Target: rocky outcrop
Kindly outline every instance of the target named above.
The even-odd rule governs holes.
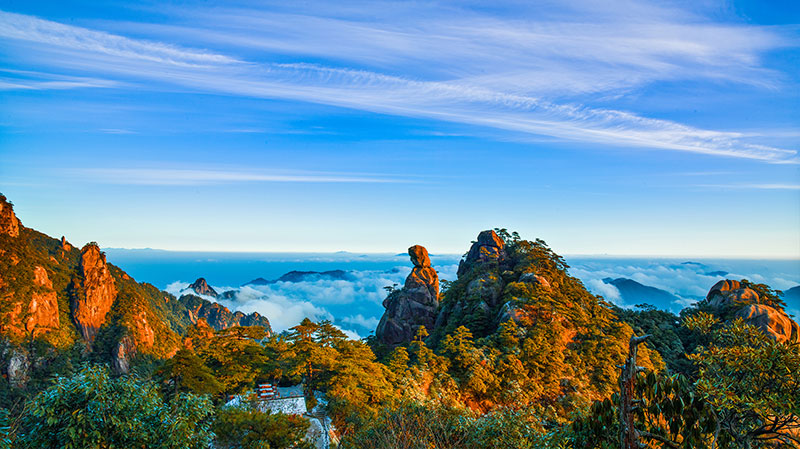
[[[742,318],[748,323],[758,328],[772,339],[780,342],[793,343],[800,342],[800,328],[797,323],[790,318],[786,313],[775,308],[760,304],[752,304],[742,308],[737,312],[736,316]]]
[[[120,339],[114,347],[112,354],[112,368],[116,374],[121,374],[128,373],[131,361],[137,353],[137,348],[135,343],[130,336],[125,336]]]
[[[208,285],[207,281],[203,278],[198,278],[194,283],[190,284],[188,288],[192,290],[197,294],[217,298],[218,294],[212,287]]]
[[[476,265],[488,263],[497,263],[505,258],[505,244],[501,238],[492,230],[487,230],[479,233],[477,240],[471,247],[465,259],[460,262],[457,275],[461,276],[465,274]]]
[[[65,236],[61,236],[61,249],[66,252],[72,251],[73,247],[66,239]]]
[[[186,309],[187,317],[194,325],[203,319],[210,326],[217,330],[221,330],[237,326],[261,326],[271,333],[271,326],[267,318],[255,312],[249,315],[239,311],[232,312],[226,307],[218,303],[209,301],[194,295],[183,295],[179,299]]]
[[[261,315],[257,311],[250,314],[245,314],[242,312],[238,311],[234,313],[234,320],[238,326],[259,326],[264,327],[268,330],[270,330],[270,324],[267,318]]]
[[[705,298],[712,307],[718,308],[739,302],[757,302],[759,298],[758,293],[751,288],[743,287],[739,281],[733,280],[723,280],[714,284]]]
[[[707,303],[718,313],[725,310],[734,311],[733,317],[743,318],[747,323],[758,328],[769,337],[777,341],[791,343],[800,342],[800,328],[782,309],[759,303],[762,299],[755,290],[736,280],[722,280],[713,285],[706,297]]]
[[[73,288],[74,292],[71,304],[72,316],[79,331],[84,340],[89,341],[93,340],[98,330],[102,325],[116,298],[117,292],[115,282],[106,263],[105,256],[96,244],[88,244],[81,251],[79,288]]]
[[[423,246],[416,245],[409,248],[408,252],[414,267],[406,280],[403,288],[393,292],[384,300],[383,304],[386,309],[376,330],[376,336],[380,342],[390,345],[395,345],[410,341],[416,333],[420,326],[425,326],[429,331],[434,326],[439,305],[439,281],[437,273],[432,267],[427,250]]]
[[[550,290],[551,288],[549,281],[543,276],[536,274],[532,272],[524,273],[519,277],[519,282],[526,282],[531,284],[536,285],[546,290]]]
[[[28,382],[29,361],[26,353],[19,350],[12,350],[9,357],[6,372],[9,383],[15,387],[22,387]]]
[[[0,194],[0,234],[5,234],[16,238],[19,234],[19,221],[13,210],[13,205],[7,201],[6,197]]]
[[[46,270],[40,266],[34,267],[34,284],[39,288],[32,293],[28,311],[28,316],[25,323],[25,327],[28,332],[32,332],[36,329],[59,328],[59,316],[57,295],[49,278]]]

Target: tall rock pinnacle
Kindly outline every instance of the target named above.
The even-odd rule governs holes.
[[[117,295],[115,282],[106,263],[105,256],[96,244],[88,244],[82,249],[80,266],[82,281],[75,280],[79,284],[75,290],[79,292],[72,298],[72,315],[77,327],[85,341],[91,341],[103,323]]]
[[[384,300],[383,304],[386,310],[376,330],[376,337],[382,342],[389,345],[396,345],[409,341],[413,338],[420,326],[424,326],[429,330],[433,328],[437,314],[439,290],[439,281],[437,273],[432,267],[427,250],[418,244],[409,248],[408,252],[414,267],[406,280],[403,288],[393,292]]]

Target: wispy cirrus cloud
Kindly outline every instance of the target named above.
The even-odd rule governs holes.
[[[408,117],[434,119],[575,142],[678,151],[774,162],[797,162],[797,151],[760,144],[753,135],[731,131],[715,131],[608,107],[608,99],[655,82],[686,79],[745,84],[770,89],[780,85],[782,75],[759,64],[762,53],[793,44],[780,30],[750,26],[714,24],[686,12],[645,5],[628,6],[636,15],[624,9],[599,12],[585,2],[568,2],[562,11],[529,11],[526,20],[465,9],[457,12],[440,6],[419,6],[426,12],[394,4],[365,5],[367,10],[331,10],[319,4],[315,14],[275,7],[273,12],[250,8],[201,8],[171,11],[186,20],[179,24],[158,25],[134,24],[157,37],[146,40],[0,11],[0,40],[34,48],[22,57],[32,63],[117,78],[159,89],[173,89],[256,98],[293,100]],[[191,42],[195,48],[165,43],[160,40]],[[324,58],[327,63],[307,62]]]
[[[215,64],[236,63],[236,60],[227,56],[204,51],[186,49],[163,43],[128,38],[104,32],[63,24],[26,15],[0,11],[0,37],[4,38],[55,46],[88,53],[99,53],[107,56],[187,67],[199,67]]]
[[[4,69],[0,68],[0,90],[57,90],[87,88],[105,88],[120,87],[121,83],[113,80],[79,76],[69,76],[50,73]]]
[[[776,183],[772,184],[701,184],[696,187],[700,187],[722,189],[727,189],[762,190],[800,190],[800,184],[785,184]]]
[[[102,183],[144,185],[169,185],[173,186],[190,185],[272,182],[287,183],[405,183],[417,181],[382,175],[374,175],[339,173],[311,172],[276,172],[272,173],[237,170],[177,169],[126,168],[100,168],[96,169],[82,169],[72,170],[74,174]]]

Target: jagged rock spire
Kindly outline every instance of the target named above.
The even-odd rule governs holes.
[[[376,337],[382,342],[389,345],[395,345],[410,341],[416,333],[420,326],[424,326],[429,330],[433,328],[438,310],[439,282],[437,273],[432,267],[427,250],[418,244],[409,248],[408,252],[414,267],[412,271],[406,280],[403,288],[390,294],[383,303],[386,310],[376,330]]]

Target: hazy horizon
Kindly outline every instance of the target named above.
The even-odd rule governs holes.
[[[121,268],[139,282],[148,282],[177,296],[186,293],[185,288],[196,279],[202,277],[220,293],[229,289],[238,292],[231,298],[205,298],[221,303],[232,310],[240,310],[247,313],[257,312],[269,318],[276,330],[285,330],[307,316],[313,319],[329,319],[352,335],[366,336],[374,329],[384,310],[382,302],[386,295],[385,287],[394,284],[402,285],[412,266],[406,253],[363,254],[359,253],[252,253],[180,252],[150,250],[106,249],[107,260]],[[777,289],[786,289],[800,285],[800,260],[776,260],[632,257],[580,257],[565,255],[570,274],[580,279],[589,290],[622,307],[632,307],[616,287],[605,282],[606,278],[626,278],[675,295],[673,302],[660,302],[653,305],[675,313],[704,296],[713,284],[723,278],[746,279],[759,283],[766,283]],[[342,269],[348,275],[329,279],[312,277],[305,280],[281,281],[264,285],[246,285],[257,277],[272,281],[291,271],[323,272]],[[439,254],[432,252],[430,258],[441,279],[455,280],[461,254]],[[800,306],[793,299],[786,304],[788,312],[800,316]]]
[[[345,4],[232,1],[78,2],[0,2],[0,163],[0,191],[16,204],[16,212],[27,226],[77,242],[96,241],[110,247],[214,251],[384,252],[418,243],[436,252],[461,253],[480,230],[501,226],[530,238],[543,238],[557,253],[687,257],[800,258],[800,136],[798,132],[800,12],[796,2],[763,3],[746,0],[517,3],[351,2]]]

